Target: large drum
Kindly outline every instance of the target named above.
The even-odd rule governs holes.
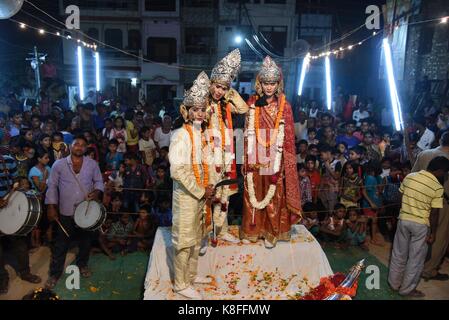
[[[40,202],[38,198],[33,194],[26,193],[21,191],[15,191],[9,196],[8,205],[0,210],[0,233],[7,235],[14,235],[25,236],[37,225],[41,217],[42,213]]]
[[[99,229],[106,220],[107,214],[105,207],[101,204],[97,202],[92,200],[93,201],[84,201],[77,205],[74,215],[74,220],[76,225],[82,229],[93,231]]]

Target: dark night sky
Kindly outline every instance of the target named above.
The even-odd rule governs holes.
[[[35,44],[40,51],[46,53],[57,62],[61,56],[61,47],[59,39],[50,35],[42,36],[33,30],[20,30],[16,23],[6,20],[0,20],[0,72],[17,74],[18,70],[23,70],[24,60]],[[332,14],[334,21],[333,39],[363,24],[366,18],[365,9],[370,4],[382,5],[386,0],[297,0],[297,12],[323,13]],[[379,51],[377,44],[382,40],[378,36],[376,39],[359,48],[335,64],[335,71],[339,76],[336,80],[341,82],[347,90],[358,91],[363,90],[362,85],[371,77],[377,73]],[[43,27],[49,30],[57,31],[29,15],[33,15],[53,25],[58,24],[39,12],[26,2],[20,12],[13,19],[23,21],[37,27]],[[58,0],[29,0],[54,16],[58,17]],[[361,40],[371,33],[367,30],[361,30],[349,39],[351,42]],[[349,44],[342,41],[342,45]]]

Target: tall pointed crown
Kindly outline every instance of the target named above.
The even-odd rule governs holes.
[[[220,61],[216,64],[211,73],[211,81],[219,83],[225,85],[229,87],[234,79],[235,79],[239,71],[241,64],[241,57],[239,49],[235,49],[226,56]]]
[[[186,107],[201,106],[205,104],[207,100],[207,97],[209,93],[210,81],[207,74],[203,70],[197,77],[192,86],[189,90],[185,91],[183,103]]]
[[[263,61],[263,63],[260,71],[258,76],[262,82],[279,82],[281,79],[281,74],[282,74],[281,70],[270,56],[267,56]]]

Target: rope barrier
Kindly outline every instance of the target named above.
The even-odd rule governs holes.
[[[147,191],[168,192],[172,193],[173,191],[172,189],[168,189],[148,188],[135,188],[115,187],[107,187],[110,188],[114,189],[117,191],[122,191],[126,190],[131,191],[139,191],[143,192]],[[312,188],[312,192],[332,191],[337,189],[338,190],[342,190],[346,188],[341,186],[336,187],[330,188]],[[387,183],[385,184],[379,184],[376,186],[371,186],[367,188],[375,188],[384,187],[388,185],[393,185],[397,183]],[[359,188],[366,188],[368,187],[362,186]]]

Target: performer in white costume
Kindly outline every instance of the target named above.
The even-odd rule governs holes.
[[[239,50],[235,49],[215,65],[212,71],[210,79],[211,80],[210,93],[207,111],[209,132],[211,148],[213,152],[213,163],[210,171],[211,183],[215,184],[224,179],[228,178],[233,179],[237,178],[236,170],[233,131],[232,114],[243,114],[248,112],[249,108],[237,91],[231,88],[231,84],[238,74],[241,64],[241,58]],[[229,205],[229,197],[233,194],[237,193],[238,189],[237,185],[219,187],[216,191],[216,198],[212,206],[214,223],[218,237],[222,240],[238,244],[240,240],[230,234],[228,230],[227,214]],[[202,251],[205,251],[203,246]]]
[[[180,107],[180,112],[182,116],[181,127],[174,132],[171,140],[169,158],[171,166],[171,176],[173,180],[173,214],[172,239],[174,250],[174,291],[190,299],[202,299],[201,294],[194,289],[193,284],[198,283],[209,283],[212,279],[197,276],[197,266],[201,240],[207,232],[206,225],[210,225],[210,210],[206,210],[205,202],[211,200],[214,195],[214,187],[209,182],[209,173],[208,164],[210,160],[205,130],[206,104],[210,82],[206,73],[202,72],[198,76],[193,85],[185,94],[183,102]]]

